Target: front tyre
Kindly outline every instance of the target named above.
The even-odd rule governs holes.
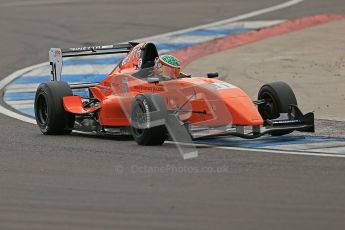
[[[269,120],[278,118],[280,115],[280,113],[289,113],[289,105],[297,105],[297,101],[294,93],[290,86],[284,82],[274,82],[263,85],[259,91],[258,96],[258,100],[264,100],[264,103],[259,105],[258,108],[260,114],[264,120],[270,119]],[[279,136],[288,134],[293,131],[275,131],[270,134],[273,136]]]
[[[163,113],[166,109],[161,110],[154,105],[165,106],[164,102],[161,96],[157,94],[146,93],[144,94],[138,94],[134,99],[131,109],[131,131],[132,135],[136,142],[140,145],[162,145],[167,137],[167,131],[165,125],[161,123],[164,122],[164,117]],[[151,117],[153,112],[162,112],[162,116],[159,116],[155,118]],[[158,125],[156,118],[159,118],[160,118],[160,123],[158,119]]]
[[[74,125],[75,118],[74,114],[69,113],[65,111],[63,104],[63,96],[72,96],[73,94],[71,89],[66,82],[58,81],[50,81],[52,82],[41,83],[38,87],[36,92],[35,99],[34,108],[36,121],[42,133],[48,135],[67,134],[71,133]]]

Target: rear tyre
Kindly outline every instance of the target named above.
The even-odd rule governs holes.
[[[131,109],[131,131],[132,135],[136,142],[140,145],[145,145],[149,146],[156,145],[162,145],[167,138],[167,132],[166,128],[164,124],[156,125],[158,124],[152,125],[153,118],[151,112],[162,111],[154,105],[158,105],[156,104],[164,105],[164,102],[161,96],[157,94],[146,93],[144,94],[140,94],[136,96],[133,102]],[[156,102],[161,102],[159,103],[154,103],[153,100]],[[162,114],[162,120],[164,118]]]
[[[290,86],[284,82],[274,82],[263,85],[259,91],[258,96],[258,100],[264,100],[264,103],[259,105],[258,108],[260,114],[264,120],[269,119],[275,119],[279,117],[280,113],[289,113],[289,105],[297,105],[297,101],[294,93]],[[288,134],[294,131],[275,131],[270,134],[273,136],[279,136]]]
[[[72,131],[74,124],[75,119],[75,115],[70,113],[66,112],[63,105],[63,96],[72,96],[73,94],[71,89],[66,82],[58,81],[53,81],[51,82],[41,83],[37,89],[35,97],[35,101],[34,108],[36,121],[42,133],[49,135],[68,134]]]

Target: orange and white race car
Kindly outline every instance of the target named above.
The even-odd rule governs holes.
[[[35,98],[35,113],[37,124],[43,134],[68,134],[74,130],[111,135],[132,135],[136,142],[141,145],[161,145],[168,138],[178,141],[187,141],[198,138],[213,136],[233,135],[244,138],[256,138],[265,134],[278,135],[284,135],[296,130],[307,132],[314,132],[314,113],[302,114],[297,105],[296,98],[291,88],[285,82],[276,82],[263,85],[259,91],[257,100],[251,100],[243,90],[231,84],[217,79],[218,73],[209,73],[204,76],[196,77],[177,71],[171,74],[159,70],[170,63],[157,63],[159,56],[156,47],[153,43],[137,43],[131,42],[124,44],[63,49],[53,47],[49,52],[50,63],[52,67],[52,81],[40,84],[37,90]],[[61,81],[61,75],[64,57],[113,54],[115,53],[126,53],[125,57],[106,78],[99,82],[71,84]],[[73,94],[74,89],[88,89],[88,98]]]

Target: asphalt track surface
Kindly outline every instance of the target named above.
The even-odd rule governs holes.
[[[98,138],[78,135],[68,136],[42,136],[36,126],[0,115],[0,138],[1,142],[0,161],[0,229],[327,229],[343,229],[345,225],[344,215],[345,209],[345,163],[343,159],[325,157],[284,155],[208,148],[199,148],[199,158],[183,161],[173,144],[166,144],[161,147],[138,147],[133,140],[122,138]],[[111,1],[19,1],[2,0],[0,4],[0,73],[1,79],[17,69],[46,61],[49,47],[66,47],[99,43],[119,42],[185,28],[235,16],[283,2],[276,0],[263,0],[165,1],[159,0]],[[345,2],[341,0],[311,0],[283,10],[263,15],[254,19],[270,19],[293,18],[322,13],[332,13],[345,14]]]

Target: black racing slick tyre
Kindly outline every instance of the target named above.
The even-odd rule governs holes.
[[[38,86],[35,97],[35,101],[34,108],[36,121],[42,133],[49,135],[70,134],[74,126],[75,115],[65,111],[63,104],[63,96],[72,96],[73,94],[71,89],[66,82],[58,81],[52,81],[50,82],[42,83]]]
[[[167,131],[166,127],[164,123],[164,116],[165,106],[163,98],[160,95],[151,93],[145,93],[143,94],[138,94],[134,99],[131,109],[131,132],[134,139],[139,145],[149,146],[156,145],[162,145],[167,138]],[[152,117],[152,112],[159,116]],[[157,105],[162,107],[157,109]],[[159,121],[157,125],[157,117]]]
[[[281,113],[289,113],[289,105],[297,105],[297,101],[294,93],[290,86],[284,82],[274,82],[263,85],[259,91],[258,96],[258,100],[264,100],[264,104],[259,104],[258,109],[260,114],[264,120],[269,119],[275,119],[279,117]],[[288,134],[293,131],[276,131],[271,133],[272,136],[279,136]]]

